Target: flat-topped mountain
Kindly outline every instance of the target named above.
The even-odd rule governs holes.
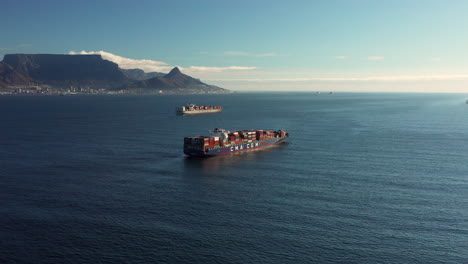
[[[88,83],[99,82],[103,84],[120,83],[128,80],[125,76],[119,69],[118,65],[112,62],[102,59],[100,55],[63,55],[41,54],[12,54],[4,56],[3,63],[12,66],[15,71],[36,81],[42,83],[51,84],[63,81],[73,81],[84,84]]]
[[[226,93],[230,91],[219,87],[206,84],[197,79],[191,77],[184,74],[176,67],[168,74],[154,72],[148,74],[139,69],[123,70],[115,63],[104,59],[99,55],[66,55],[44,54],[7,54],[0,64],[0,88],[4,91],[19,86],[33,86],[46,87],[55,90],[66,90],[72,87],[76,88],[97,89],[101,91],[115,91],[135,93]]]

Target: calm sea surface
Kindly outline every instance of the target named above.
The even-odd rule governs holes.
[[[468,263],[468,115],[467,94],[382,94],[244,93],[228,95],[188,96],[0,96],[0,263],[373,263]],[[217,127],[233,130],[250,129],[285,129],[291,134],[288,143],[269,148],[205,159],[187,159],[182,150],[184,136],[208,135],[208,130]],[[224,105],[223,113],[191,116],[175,116],[175,106],[190,103]]]

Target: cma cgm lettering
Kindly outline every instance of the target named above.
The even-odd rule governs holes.
[[[260,148],[284,142],[289,135],[285,130],[244,130],[231,132],[223,129],[216,128],[210,131],[212,135],[206,136],[184,137],[184,153],[189,156],[200,156],[198,157],[213,156],[227,154],[247,150]]]
[[[233,151],[239,151],[244,149],[244,145],[234,145],[236,146],[231,146],[230,149],[231,153]],[[245,144],[245,149],[253,148],[258,147],[259,147],[259,143],[257,141],[256,143],[252,143],[248,144],[250,143]]]

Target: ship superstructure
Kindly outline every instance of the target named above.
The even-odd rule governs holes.
[[[184,137],[184,153],[189,156],[197,156],[201,157],[206,156],[215,156],[252,149],[260,148],[284,142],[289,135],[285,130],[244,130],[231,132],[224,129],[216,128],[210,131],[212,135],[206,136]]]

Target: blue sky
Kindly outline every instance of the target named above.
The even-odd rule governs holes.
[[[186,73],[209,83],[236,90],[296,90],[373,91],[468,92],[468,35],[465,31],[468,27],[468,1],[403,0],[279,1],[214,1],[58,1],[36,1],[6,0],[1,3],[3,25],[0,36],[0,56],[12,53],[40,53],[67,54],[71,52],[105,53],[108,59],[121,63],[121,67],[141,67],[148,71],[153,70],[166,71],[174,66],[179,66]]]

